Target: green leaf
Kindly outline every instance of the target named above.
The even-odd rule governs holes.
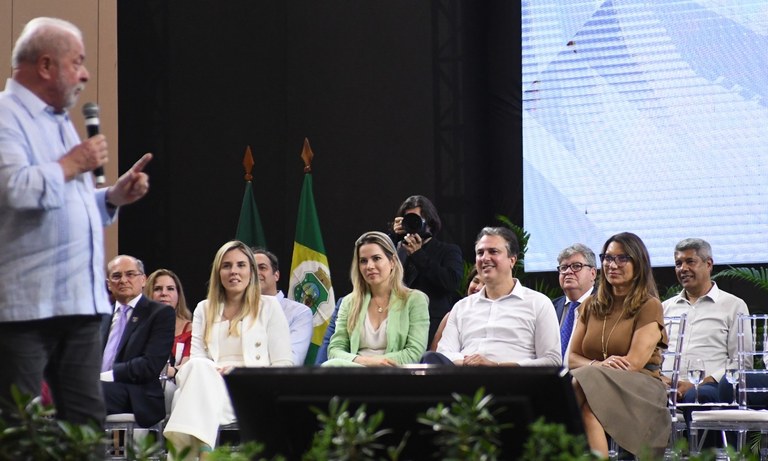
[[[734,278],[746,281],[754,285],[761,290],[768,292],[768,268],[764,267],[755,268],[741,267],[729,267],[729,269],[724,270],[714,275],[713,280],[721,277]]]

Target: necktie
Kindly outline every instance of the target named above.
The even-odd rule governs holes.
[[[127,315],[132,306],[124,305],[118,306],[118,316],[115,325],[111,330],[108,339],[104,352],[101,371],[104,372],[112,369],[117,352],[119,344],[127,323]]]
[[[561,352],[564,358],[570,339],[573,329],[575,317],[575,311],[576,307],[580,304],[578,301],[572,301],[568,306],[568,310],[565,318],[561,327]]]

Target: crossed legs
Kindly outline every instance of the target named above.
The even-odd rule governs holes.
[[[608,458],[608,441],[603,426],[594,414],[578,381],[574,378],[572,381],[579,409],[580,409],[588,443],[591,450],[598,453],[604,458]]]

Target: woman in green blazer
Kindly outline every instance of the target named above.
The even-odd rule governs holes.
[[[331,338],[328,350],[329,360],[322,366],[396,366],[418,362],[426,349],[429,325],[428,298],[423,292],[407,288],[403,282],[403,268],[391,239],[385,233],[372,231],[365,233],[356,241],[350,275],[353,287],[352,293],[344,297],[338,314],[336,330]]]

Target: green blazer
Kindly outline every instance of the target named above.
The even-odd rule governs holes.
[[[386,327],[387,343],[386,352],[384,356],[400,364],[418,363],[426,350],[429,326],[428,298],[422,291],[412,290],[405,301],[397,298],[392,293]],[[344,296],[337,318],[335,332],[331,338],[328,349],[328,356],[331,360],[335,359],[352,362],[360,348],[360,337],[367,314],[367,308],[362,308],[353,332],[347,329],[347,321],[352,300],[351,296]],[[371,299],[370,292],[364,297],[363,306],[367,307]]]

